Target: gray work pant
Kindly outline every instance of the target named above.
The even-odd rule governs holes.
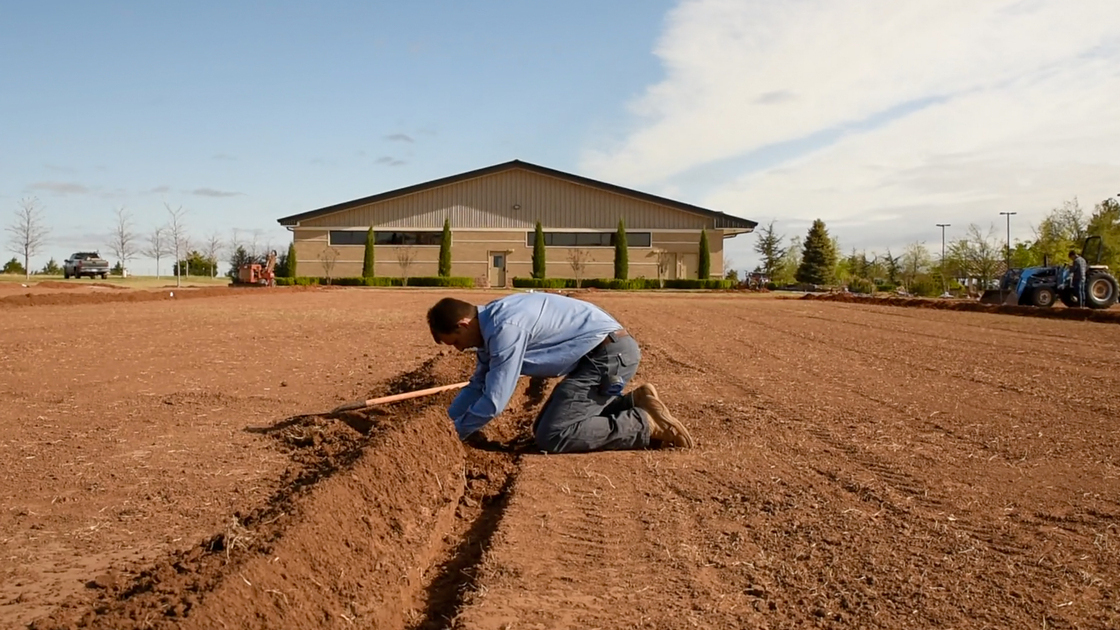
[[[637,342],[630,336],[616,337],[612,335],[607,342],[581,358],[577,365],[553,390],[534,424],[534,434],[538,448],[551,453],[570,453],[603,450],[645,449],[649,443],[649,424],[643,412],[635,408],[630,394],[618,396],[602,391],[605,377],[612,372],[622,379],[624,384],[629,383],[636,372],[641,356]]]

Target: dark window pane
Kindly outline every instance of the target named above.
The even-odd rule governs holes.
[[[651,233],[646,232],[634,233],[627,232],[628,247],[651,247]]]
[[[441,240],[442,232],[436,231],[377,231],[375,234],[375,243],[382,245],[431,245],[438,246]]]
[[[651,247],[651,234],[646,232],[627,232],[627,247]],[[609,243],[612,247],[616,244],[617,238],[617,233],[611,233]]]
[[[616,232],[544,232],[544,239],[546,247],[613,247],[616,239]],[[647,232],[627,232],[628,247],[651,247],[651,234]],[[526,246],[532,247],[535,239],[535,232],[526,232]]]
[[[329,232],[329,243],[332,245],[364,245],[367,232],[356,230],[338,230]]]

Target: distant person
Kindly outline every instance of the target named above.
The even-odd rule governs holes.
[[[427,319],[434,340],[461,350],[477,348],[477,367],[469,383],[448,407],[448,413],[461,440],[469,444],[480,438],[475,434],[506,408],[521,375],[536,377],[562,377],[541,410],[533,426],[535,442],[544,452],[559,453],[636,449],[665,445],[693,447],[693,439],[685,427],[673,417],[653,386],[647,383],[624,395],[622,391],[637,371],[641,355],[637,341],[612,317],[592,303],[552,293],[523,293],[500,298],[479,307],[451,297],[439,300],[428,312]]]
[[[267,286],[275,286],[275,269],[278,259],[276,250],[271,250],[267,257],[265,267],[262,274]]]
[[[1086,306],[1085,300],[1086,294],[1084,282],[1087,271],[1087,261],[1075,251],[1070,249],[1069,256],[1071,263],[1071,286],[1073,293],[1077,298],[1077,308]]]

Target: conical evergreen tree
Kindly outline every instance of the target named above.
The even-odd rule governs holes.
[[[616,279],[624,280],[628,278],[628,250],[626,234],[623,220],[620,219],[616,235],[615,242],[614,275]]]
[[[374,249],[375,239],[374,231],[371,226],[368,231],[365,246],[362,275],[363,278],[371,278],[375,277],[375,253]]]
[[[698,277],[701,281],[709,279],[711,262],[709,245],[705,230],[702,229],[699,246]]]
[[[445,218],[440,246],[438,271],[438,275],[442,277],[449,277],[451,273],[451,230],[449,222],[449,218]]]
[[[796,273],[796,279],[800,282],[804,283],[821,285],[830,283],[833,279],[837,261],[837,256],[834,244],[828,233],[823,221],[817,218],[810,228],[804,242],[802,259]]]
[[[287,255],[286,266],[287,277],[293,278],[297,277],[297,269],[296,248],[295,248],[294,242],[290,244]]]
[[[538,220],[536,224],[534,246],[532,258],[532,278],[541,279],[545,278],[546,270],[546,258],[545,241],[541,222]]]

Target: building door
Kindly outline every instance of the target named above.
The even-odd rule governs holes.
[[[506,256],[505,252],[489,252],[488,256],[490,261],[488,278],[490,286],[501,287],[506,287]]]
[[[678,254],[677,259],[678,263],[677,274],[677,278],[686,279],[696,279],[698,272],[698,254]]]

